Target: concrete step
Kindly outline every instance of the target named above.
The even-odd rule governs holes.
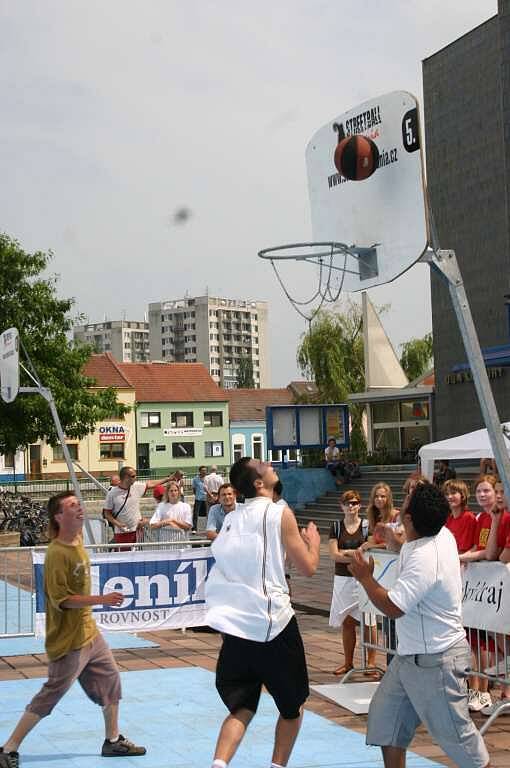
[[[410,473],[406,471],[376,471],[364,473],[362,477],[353,479],[346,484],[333,491],[329,491],[314,501],[308,503],[301,509],[295,512],[299,525],[304,525],[313,518],[321,533],[328,533],[332,522],[342,518],[340,499],[343,493],[348,489],[356,490],[360,493],[362,501],[361,517],[366,516],[366,506],[368,502],[371,490],[376,483],[383,482],[387,483],[392,491],[394,506],[399,509],[402,505],[404,500],[403,486]],[[463,469],[457,473],[469,486],[478,474],[475,467]]]

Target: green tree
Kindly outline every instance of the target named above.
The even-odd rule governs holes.
[[[410,381],[412,381],[420,376],[433,366],[433,340],[432,333],[428,333],[422,338],[414,338],[400,345],[402,350],[400,361],[401,365]]]
[[[315,381],[319,392],[319,402],[338,403],[347,402],[348,394],[364,391],[365,387],[362,310],[359,305],[351,301],[346,301],[343,311],[333,312],[321,310],[314,317],[307,332],[303,335],[297,351],[297,362],[303,374]],[[349,408],[351,419],[351,450],[357,457],[362,457],[366,451],[366,443],[362,426],[364,406],[350,403]]]
[[[73,299],[59,299],[56,294],[56,277],[43,278],[41,274],[47,267],[52,255],[41,252],[26,253],[17,241],[0,232],[0,332],[10,327],[16,327],[19,331],[21,343],[28,354],[43,386],[51,388],[65,435],[70,438],[80,439],[92,431],[98,421],[112,415],[120,416],[129,409],[117,402],[114,390],[109,388],[93,394],[89,388],[95,382],[82,374],[83,367],[92,350],[87,346],[74,346],[67,337],[73,325],[70,313],[73,303]],[[9,405],[0,400],[0,453],[11,452],[44,438],[54,445],[58,440],[47,402],[40,395],[20,395]],[[35,386],[22,368],[20,374],[20,386]],[[25,354],[20,349],[20,361],[24,361]]]
[[[242,355],[239,359],[237,370],[237,388],[255,388],[253,368],[253,362],[251,356],[247,355]]]

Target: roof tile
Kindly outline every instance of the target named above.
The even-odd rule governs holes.
[[[278,405],[289,405],[294,403],[294,398],[292,393],[289,388],[270,388],[266,389],[235,389],[226,391],[229,402],[230,419],[233,421],[258,421],[265,420],[265,410],[267,406]]]
[[[84,374],[96,379],[96,385],[102,387],[110,386],[118,388],[134,388],[136,392],[136,401],[141,402],[226,402],[228,398],[224,390],[218,387],[202,363],[121,363],[115,360],[109,352],[102,354],[93,354],[84,367]]]

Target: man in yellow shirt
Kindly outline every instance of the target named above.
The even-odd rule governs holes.
[[[120,734],[118,726],[118,711],[121,689],[119,673],[111,651],[100,633],[92,616],[92,605],[121,606],[123,594],[117,591],[102,595],[90,595],[90,561],[82,542],[82,532],[84,513],[74,492],[66,491],[53,496],[48,502],[49,530],[50,541],[45,560],[44,576],[46,607],[46,652],[49,659],[48,680],[29,704],[14,730],[0,750],[0,768],[18,768],[19,762],[18,748],[22,741],[41,719],[49,714],[74,682],[78,681],[89,698],[102,707],[105,724],[105,737],[101,754],[106,757],[145,755],[145,748],[137,746]]]

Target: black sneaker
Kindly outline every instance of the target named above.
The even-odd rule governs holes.
[[[7,753],[3,751],[3,748],[0,748],[0,768],[19,768],[19,752],[11,752]]]
[[[109,757],[134,756],[141,756],[146,754],[146,748],[136,745],[127,739],[123,735],[119,735],[118,741],[114,742],[107,740],[104,741],[101,753],[102,756]],[[3,767],[0,762],[0,768],[4,768]],[[13,767],[17,768],[17,764]]]

